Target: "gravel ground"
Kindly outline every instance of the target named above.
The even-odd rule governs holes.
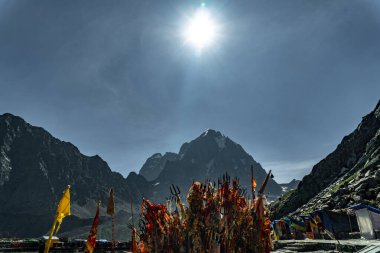
[[[294,251],[283,249],[279,249],[281,250],[271,251],[274,253],[287,253],[296,252],[298,251]],[[339,251],[310,251],[306,252],[303,253],[310,253],[312,252],[313,253],[339,253]]]

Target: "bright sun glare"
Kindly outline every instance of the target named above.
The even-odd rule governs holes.
[[[216,26],[208,10],[204,8],[200,8],[188,22],[187,26],[184,32],[185,41],[195,47],[195,48],[200,50],[211,45],[214,41],[216,36]]]

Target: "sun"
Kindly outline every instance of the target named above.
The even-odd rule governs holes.
[[[184,37],[186,43],[191,45],[197,49],[201,50],[212,45],[215,40],[217,33],[217,27],[214,21],[211,16],[211,13],[205,8],[200,8],[194,15],[194,16],[189,19],[184,31]]]

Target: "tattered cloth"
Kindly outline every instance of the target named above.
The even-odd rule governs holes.
[[[209,182],[203,183],[195,182],[191,185],[187,197],[188,206],[185,210],[185,215],[180,215],[177,211],[182,203],[176,199],[176,211],[170,212],[172,203],[168,200],[166,204],[154,204],[144,198],[141,207],[142,219],[139,234],[140,239],[139,246],[139,252],[171,253],[178,252],[198,253],[233,252],[258,252],[270,252],[271,248],[270,231],[270,221],[265,198],[261,193],[253,200],[246,197],[244,192],[240,187],[238,180],[234,179],[231,185],[229,177],[225,177],[217,186]]]

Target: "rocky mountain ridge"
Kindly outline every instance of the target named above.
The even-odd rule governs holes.
[[[25,122],[22,118],[9,114],[0,115],[0,236],[18,236],[22,237],[39,236],[47,233],[51,225],[58,201],[67,185],[71,184],[71,198],[72,216],[63,223],[61,231],[69,230],[81,227],[93,218],[97,203],[97,199],[101,200],[103,204],[103,212],[108,199],[109,190],[112,186],[115,190],[115,201],[118,205],[119,210],[129,210],[128,202],[131,200],[135,202],[140,201],[141,197],[150,187],[136,187],[136,182],[147,183],[143,176],[131,175],[126,179],[119,173],[112,172],[106,162],[96,155],[91,157],[83,155],[75,146],[70,143],[58,140],[42,128],[33,126]]]
[[[108,200],[109,189],[113,187],[115,191],[116,215],[115,219],[119,223],[116,227],[118,239],[127,240],[126,236],[128,232],[127,224],[130,216],[130,202],[135,203],[136,208],[144,196],[155,201],[163,201],[169,194],[169,187],[173,183],[179,186],[182,191],[183,197],[193,180],[216,179],[226,171],[232,176],[238,176],[245,186],[249,187],[250,165],[254,166],[255,176],[259,184],[264,179],[266,172],[242,147],[217,131],[209,130],[191,142],[182,145],[179,154],[167,153],[163,155],[157,154],[148,159],[140,171],[142,175],[131,172],[126,179],[121,174],[111,171],[107,163],[98,156],[86,156],[80,153],[79,149],[72,144],[55,138],[43,128],[32,126],[19,117],[7,113],[0,116],[0,236],[37,237],[48,233],[53,220],[56,207],[67,185],[71,184],[71,216],[65,219],[60,230],[62,235],[80,236],[85,237],[88,233],[97,204],[98,199],[102,200],[101,223],[109,224],[100,228],[103,238],[110,238],[110,219],[106,217],[105,211]],[[275,181],[271,180],[268,185],[268,189],[275,194],[281,194],[281,188]],[[156,179],[150,181],[146,180],[143,175],[149,175]],[[158,173],[154,175],[156,168]]]
[[[153,192],[150,197],[154,200],[161,201],[165,197],[170,195],[169,187],[174,183],[179,186],[183,193],[186,193],[189,187],[193,181],[203,181],[207,179],[217,182],[218,177],[227,172],[230,176],[239,178],[243,187],[250,189],[250,167],[253,166],[254,175],[259,185],[264,180],[266,173],[259,163],[254,160],[241,146],[219,132],[211,129],[208,129],[198,137],[190,142],[182,145],[178,154],[171,153],[172,159],[168,159],[163,156],[156,154],[146,161],[151,165],[156,163],[157,167],[152,166],[150,170],[156,170],[160,172],[156,179],[152,181],[153,187]],[[267,191],[272,199],[277,198],[282,192],[282,188],[272,179],[268,182]],[[155,159],[155,163],[151,162]]]
[[[168,162],[174,161],[180,159],[180,155],[170,152],[166,152],[163,156],[161,153],[157,153],[148,158],[140,170],[139,173],[141,175],[149,181],[154,181],[152,180],[158,179],[157,178],[164,168],[167,162],[170,161]]]
[[[324,159],[314,166],[311,173],[303,178],[296,189],[284,195],[277,201],[271,205],[271,208],[274,218],[279,218],[285,215],[298,213],[302,213],[318,209],[339,209],[348,207],[353,204],[358,203],[363,203],[375,206],[380,207],[380,109],[380,100],[374,110],[363,118],[358,127],[350,134],[344,137],[342,141],[333,152]]]

